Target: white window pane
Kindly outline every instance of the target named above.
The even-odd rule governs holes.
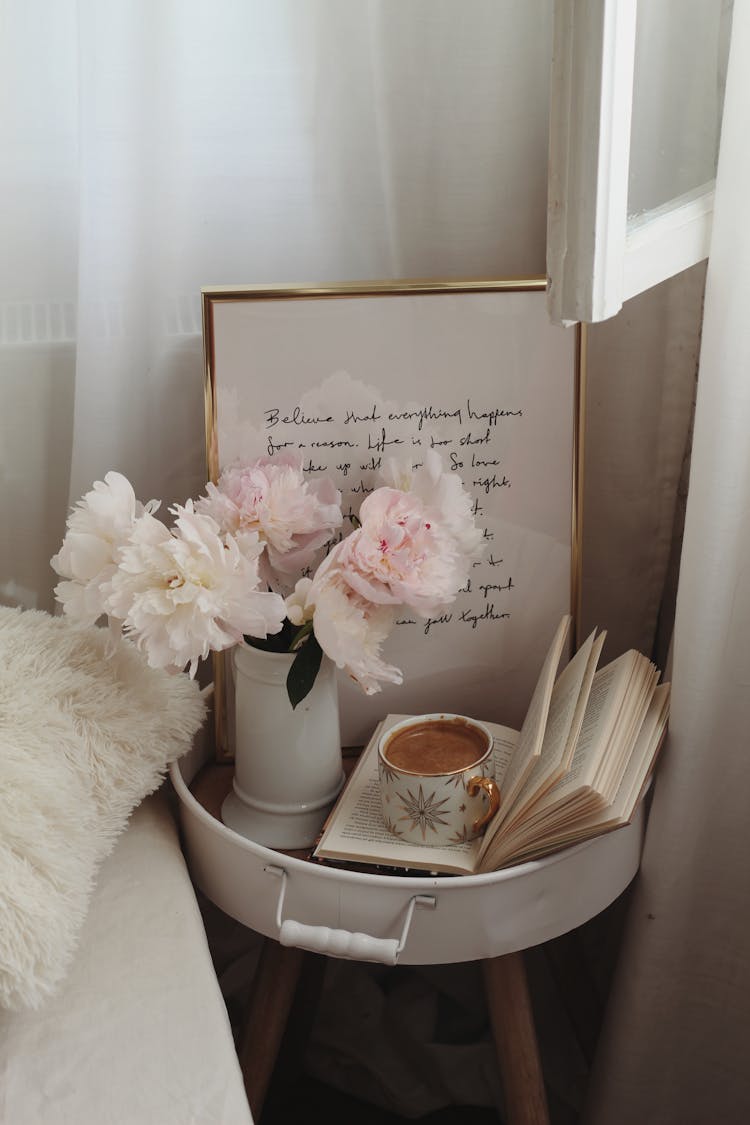
[[[695,190],[715,177],[733,0],[638,0],[634,72],[628,204],[628,216],[636,216]]]

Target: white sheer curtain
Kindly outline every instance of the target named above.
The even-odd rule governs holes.
[[[34,412],[35,427],[8,426],[2,460],[7,520],[17,533],[1,554],[2,596],[47,607],[43,591],[51,586],[47,563],[62,533],[68,495],[73,501],[110,467],[128,474],[139,494],[181,501],[204,485],[199,292],[202,285],[318,281],[377,277],[523,274],[544,272],[548,71],[552,19],[545,0],[499,5],[492,0],[358,0],[56,0],[0,0],[0,238],[0,353],[6,396],[16,417]],[[34,499],[12,499],[32,477]]]
[[[750,1085],[747,1073],[747,1043],[750,1032],[750,874],[750,755],[750,390],[750,229],[747,218],[750,165],[747,142],[749,118],[746,77],[750,56],[750,7],[740,3],[735,9],[717,184],[714,228],[708,270],[693,449],[674,641],[673,703],[669,743],[658,776],[641,869],[587,1120],[593,1125],[740,1125],[750,1119]]]
[[[116,459],[139,485],[178,493],[200,482],[203,466],[195,407],[201,392],[193,377],[200,285],[471,272],[517,272],[540,266],[544,256],[537,229],[545,204],[544,185],[529,175],[529,160],[546,141],[546,91],[534,83],[548,49],[538,1],[524,15],[482,0],[470,0],[459,16],[446,0],[352,4],[344,0],[200,3],[82,1],[79,6],[81,197],[78,291],[80,309],[72,494]],[[502,120],[528,112],[530,126],[511,164],[504,157]],[[527,66],[512,63],[520,34]],[[517,226],[498,222],[503,213],[517,215]],[[439,246],[427,232],[447,230]]]

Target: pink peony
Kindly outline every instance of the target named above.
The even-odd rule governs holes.
[[[338,565],[346,582],[362,597],[381,605],[406,605],[426,616],[440,607],[453,600],[468,575],[469,560],[460,551],[455,541],[434,517],[429,516],[420,500],[411,494],[384,486],[367,497],[360,509],[361,527],[337,546]]]
[[[262,576],[274,587],[287,585],[312,563],[317,552],[331,537],[342,522],[341,495],[329,478],[306,480],[303,474],[301,455],[281,454],[273,458],[260,458],[248,464],[231,466],[223,471],[217,485],[208,484],[206,496],[196,503],[196,511],[210,515],[224,532],[234,534],[242,530],[255,531],[266,546],[267,556],[261,563]]]
[[[312,582],[305,586],[298,584],[295,596],[297,600],[304,596],[304,605],[293,610],[299,621],[309,618],[311,609],[315,637],[323,650],[339,668],[345,669],[367,695],[381,690],[381,682],[402,683],[402,675],[399,669],[384,662],[380,655],[381,646],[391,631],[396,616],[392,608],[375,604],[359,596],[346,581],[338,564],[345,540],[337,545],[318,570]]]
[[[454,540],[458,550],[472,560],[480,557],[483,547],[483,531],[476,526],[472,500],[466,491],[458,472],[444,472],[440,455],[434,450],[427,450],[424,455],[424,461],[418,469],[413,469],[410,462],[406,464],[394,458],[387,461],[381,472],[381,477],[386,485],[411,494],[423,503],[426,516]]]

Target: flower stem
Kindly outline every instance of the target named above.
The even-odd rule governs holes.
[[[309,621],[302,626],[293,637],[288,650],[293,652],[298,650],[303,642],[313,631],[313,622]]]

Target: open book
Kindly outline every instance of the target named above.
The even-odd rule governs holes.
[[[406,716],[390,714],[378,725],[329,818],[313,854],[318,859],[466,874],[488,871],[544,855],[630,823],[647,783],[666,730],[669,707],[669,684],[658,685],[659,672],[647,657],[633,650],[601,668],[597,668],[605,635],[593,632],[561,672],[557,674],[571,620],[567,615],[560,623],[540,673],[521,731],[486,722],[494,737],[494,773],[501,792],[501,805],[482,838],[471,842],[440,847],[405,843],[386,829],[382,819],[376,749],[381,733]]]

